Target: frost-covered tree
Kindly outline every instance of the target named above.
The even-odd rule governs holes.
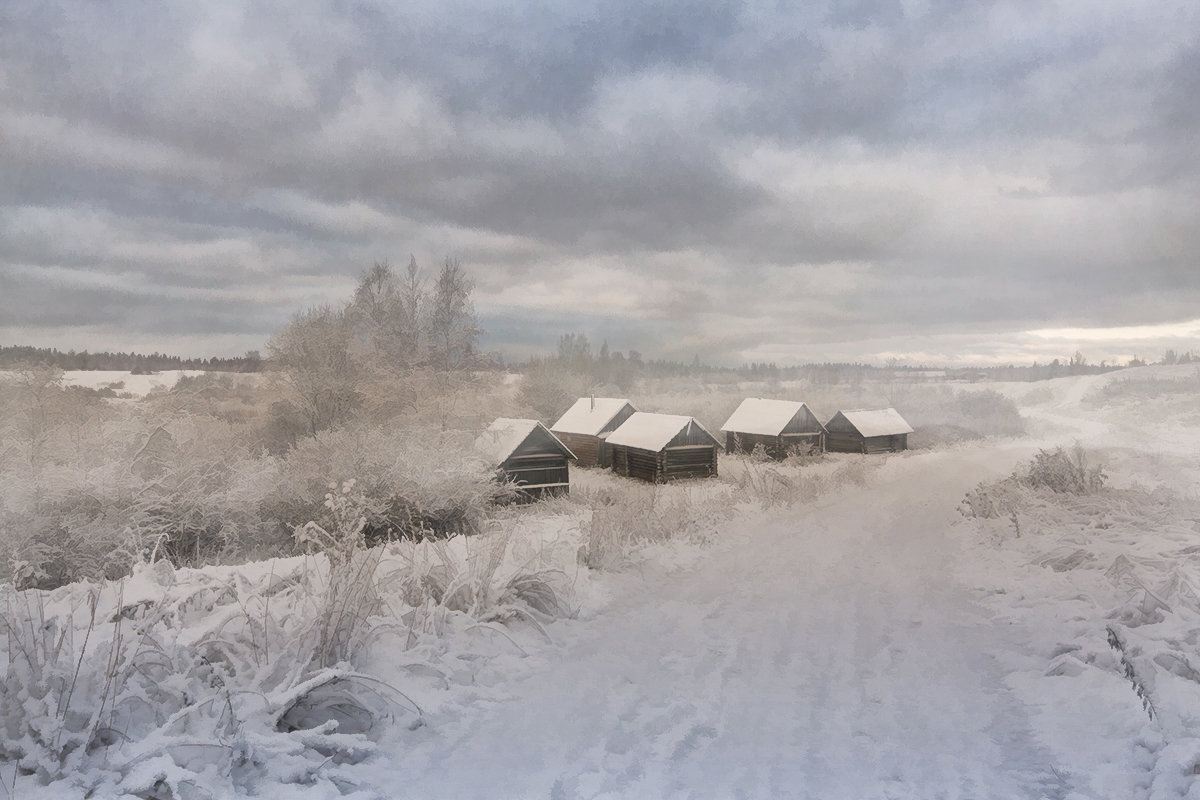
[[[387,262],[377,262],[361,276],[348,312],[355,332],[356,356],[370,362],[372,367],[394,370],[411,368],[422,361],[421,344],[422,320],[421,315],[425,306],[418,266],[413,258],[403,277],[397,276]]]
[[[359,387],[362,375],[361,366],[352,354],[353,326],[350,314],[346,310],[338,311],[325,305],[296,314],[288,325],[272,337],[268,347],[273,367],[284,392],[283,402],[302,417],[310,434],[338,426],[350,418],[361,405],[362,397]]]
[[[473,284],[456,260],[447,257],[430,293],[427,320],[427,329],[430,364],[438,370],[452,370],[470,368],[477,359],[477,341],[481,332],[471,298]]]
[[[57,415],[54,410],[61,404],[63,370],[53,366],[27,363],[14,370],[6,403],[5,421],[13,436],[10,441],[23,443],[29,465],[35,473],[44,465],[47,446]]]

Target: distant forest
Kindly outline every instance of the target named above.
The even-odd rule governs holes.
[[[690,362],[658,359],[646,360],[636,351],[610,353],[606,342],[596,354],[583,333],[562,335],[556,354],[510,365],[513,370],[525,373],[549,366],[584,374],[589,384],[612,382],[625,390],[634,378],[694,376],[719,383],[740,380],[788,381],[803,380],[821,384],[853,383],[883,377],[917,382],[936,381],[1034,381],[1074,375],[1095,374],[1152,363],[1169,364],[1200,363],[1200,354],[1168,350],[1157,363],[1134,358],[1128,364],[1090,363],[1080,352],[1068,359],[1055,359],[1046,363],[960,368],[895,364],[880,366],[858,363],[830,363],[781,366],[774,363],[750,363],[735,367],[715,367],[703,363],[698,355]],[[239,357],[186,358],[158,353],[92,352],[21,346],[0,346],[0,370],[30,363],[48,364],[66,370],[113,370],[144,374],[164,370],[198,370],[247,373],[264,371],[268,361],[254,349]],[[481,366],[503,369],[503,360],[492,358]]]
[[[91,370],[126,371],[135,374],[146,374],[162,370],[196,370],[238,372],[257,372],[263,369],[263,360],[257,351],[249,351],[244,356],[228,358],[186,358],[158,353],[146,354],[116,352],[60,351],[54,348],[43,348],[27,346],[0,346],[0,369],[6,369],[29,363],[47,364],[65,370]]]

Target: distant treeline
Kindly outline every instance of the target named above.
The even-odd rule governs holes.
[[[567,385],[565,397],[573,392],[590,392],[607,386],[626,392],[635,379],[692,377],[708,383],[730,383],[738,381],[804,381],[814,384],[838,385],[877,381],[927,382],[1036,381],[1069,376],[1098,374],[1128,367],[1145,366],[1148,362],[1139,358],[1131,359],[1128,364],[1092,363],[1079,350],[1067,358],[1026,365],[998,365],[966,368],[890,363],[884,365],[844,362],[832,362],[781,366],[772,362],[754,362],[735,367],[713,366],[703,363],[698,354],[689,361],[647,359],[635,349],[625,353],[610,350],[606,341],[596,352],[584,333],[569,333],[560,337],[555,353],[511,366],[529,377],[529,400],[540,393],[553,398],[552,385]],[[1200,363],[1200,357],[1190,351],[1181,353],[1169,349],[1156,364]]]
[[[887,378],[909,382],[950,381],[978,382],[983,381],[1036,381],[1068,376],[1098,374],[1124,368],[1125,365],[1107,364],[1092,364],[1076,359],[1064,361],[1056,359],[1046,364],[992,366],[965,368],[947,368],[931,366],[892,365],[880,366],[858,363],[829,363],[779,367],[771,363],[754,363],[741,366],[737,371],[740,377],[750,380],[803,380],[820,384],[840,384]],[[1142,362],[1128,365],[1135,366],[1146,364]]]
[[[100,370],[125,371],[137,374],[144,374],[164,370],[198,370],[236,372],[259,372],[263,367],[263,361],[257,351],[249,351],[244,356],[228,358],[185,358],[157,353],[146,354],[118,352],[61,351],[57,349],[26,346],[0,346],[0,368],[7,369],[29,363],[46,364],[65,370]]]

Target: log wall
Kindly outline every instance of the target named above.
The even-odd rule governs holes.
[[[718,475],[717,447],[710,445],[686,445],[669,448],[657,453],[621,446],[612,446],[612,464],[614,473],[656,483],[688,478],[711,477]]]

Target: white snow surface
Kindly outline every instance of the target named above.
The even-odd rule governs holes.
[[[508,459],[533,431],[540,427],[545,428],[538,420],[517,418],[497,418],[477,438],[474,443],[475,450],[493,465],[498,465]]]
[[[597,436],[603,430],[629,401],[622,398],[598,398],[584,397],[577,400],[551,427],[551,431]]]
[[[802,402],[756,398],[745,398],[720,429],[724,431],[762,435],[778,435],[802,409],[808,408]]]
[[[859,410],[844,410],[840,412],[859,432],[863,437],[871,437],[914,433],[913,429],[893,407],[883,409]]]
[[[610,434],[607,440],[610,445],[626,446],[656,452],[662,449],[683,430],[690,425],[696,426],[716,443],[716,439],[697,421],[689,416],[641,412],[635,412],[620,426]]]
[[[174,386],[182,376],[193,377],[203,374],[201,370],[165,370],[149,374],[133,374],[127,371],[95,370],[72,370],[63,372],[63,384],[96,389],[111,387],[118,393],[127,393],[136,397],[142,397],[157,389],[168,389]]]
[[[1130,370],[1110,375],[987,387],[1013,396],[1036,425],[1034,436],[885,456],[831,455],[801,475],[872,464],[864,481],[835,484],[813,501],[768,508],[744,502],[705,540],[683,538],[641,548],[627,569],[593,572],[574,560],[587,521],[578,507],[546,503],[513,510],[499,531],[446,543],[450,551],[466,550],[473,570],[501,545],[504,565],[491,581],[497,593],[530,564],[572,586],[573,617],[542,623],[520,615],[480,622],[432,604],[412,609],[379,635],[362,672],[377,676],[406,697],[359,763],[311,761],[303,782],[291,777],[302,757],[281,747],[298,736],[255,724],[252,738],[213,744],[170,729],[169,748],[121,742],[94,758],[131,762],[141,750],[163,753],[131,773],[122,790],[191,768],[203,779],[182,782],[190,797],[230,797],[230,777],[202,770],[205,748],[282,753],[247,794],[268,798],[547,798],[736,798],[1016,800],[1200,799],[1200,607],[1195,601],[1200,465],[1200,410],[1191,402],[1130,397],[1128,414],[1091,403],[1095,393],[1136,375]],[[1104,451],[1113,486],[1128,494],[1077,523],[1056,504],[976,526],[957,510],[965,494],[981,482],[1001,479],[1039,451],[1075,442]],[[287,581],[303,599],[302,564],[265,563],[186,572],[136,593],[145,572],[126,588],[125,606],[170,590],[189,604],[170,621],[194,627],[183,640],[232,638],[268,613],[293,621],[293,600],[247,606],[242,584]],[[0,763],[1,797],[60,798],[80,797],[85,776],[44,786]],[[738,487],[711,480],[645,489],[666,507],[713,493],[736,504]],[[1105,633],[1108,626],[1121,632],[1131,665],[1159,712],[1150,720]],[[438,546],[388,556],[407,563],[427,558],[433,576],[443,562]],[[214,599],[229,584],[220,615],[190,597],[210,583]],[[628,485],[609,473],[588,473],[582,482],[606,491]],[[232,697],[231,713],[276,701],[244,691]],[[221,707],[205,707],[206,719],[222,721]],[[784,467],[747,465],[782,477]],[[416,725],[406,703],[423,710]]]

